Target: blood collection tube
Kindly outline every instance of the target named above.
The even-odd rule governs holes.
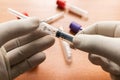
[[[73,36],[65,32],[61,31],[57,28],[50,25],[43,21],[40,21],[39,28],[40,30],[45,32],[51,35],[53,35],[59,38],[62,38],[70,42],[74,41],[73,40]],[[27,16],[26,16],[19,12],[9,8],[9,10],[8,8],[9,12],[19,17],[25,19],[29,17]]]
[[[87,11],[82,9],[78,7],[68,3],[64,0],[57,0],[56,4],[57,4],[59,8],[63,9],[67,9],[72,12],[80,16],[88,17],[87,16],[88,12]]]

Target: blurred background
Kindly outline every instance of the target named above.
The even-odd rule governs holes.
[[[56,38],[56,41],[54,45],[50,48],[44,51],[45,52],[47,57],[45,61],[37,67],[23,74],[15,79],[16,80],[111,80],[109,74],[103,71],[100,66],[93,65],[88,59],[88,54],[85,52],[77,50],[72,49],[72,63],[68,65],[65,61],[63,56],[63,52],[59,39]],[[120,0],[67,0],[67,2],[79,7],[87,11],[88,11],[88,20],[85,20],[81,18],[81,17],[69,12],[64,15],[65,17],[60,19],[50,24],[56,27],[60,27],[60,26],[64,27],[65,31],[69,33],[69,26],[72,21],[74,21],[80,24],[84,27],[87,27],[92,24],[99,21],[112,20],[120,20]],[[62,10],[58,9],[56,4],[56,0],[0,0],[0,21],[1,23],[7,21],[12,20],[17,18],[9,13],[8,14],[7,8],[12,8],[18,11],[22,12],[26,12],[30,15],[28,16],[35,16],[39,18],[40,19],[44,19],[48,17],[52,16],[65,10]]]

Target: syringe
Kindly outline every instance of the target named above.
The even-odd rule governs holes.
[[[39,29],[49,34],[51,34],[59,38],[59,37],[69,41],[72,42],[73,40],[73,36],[65,32],[59,30],[59,29],[52,26],[44,22],[41,22],[39,25]]]
[[[53,35],[59,38],[62,38],[68,41],[72,42],[73,40],[73,36],[65,32],[59,30],[59,29],[52,26],[48,24],[43,20],[44,21],[40,21],[39,28],[40,30],[46,32],[48,34]],[[29,17],[27,16],[26,16],[19,12],[10,8],[8,8],[8,11],[13,14],[21,18],[21,19],[25,19]]]

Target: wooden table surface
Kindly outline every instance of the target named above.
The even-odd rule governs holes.
[[[66,63],[63,56],[63,52],[60,45],[59,39],[56,38],[56,41],[54,45],[50,48],[44,51],[45,52],[47,57],[45,61],[36,68],[32,70],[27,72],[16,78],[16,80],[110,80],[109,74],[103,71],[100,66],[96,66],[91,63],[90,62],[88,59],[88,53],[78,50],[73,50],[72,48],[72,62],[70,65],[66,64]],[[98,21],[109,20],[120,20],[120,0],[68,0],[68,2],[84,9],[88,11],[89,12],[88,17],[89,15],[89,19],[88,20],[84,20],[77,16],[71,13],[65,13],[65,17],[51,24],[52,25],[56,27],[64,26],[66,32],[69,32],[69,24],[73,21],[75,21],[85,27]],[[12,15],[7,12],[7,8],[12,8],[21,12],[25,12],[24,11],[28,12],[30,16],[36,16],[42,19],[46,18],[62,11],[57,8],[56,4],[56,0],[0,0],[0,22],[4,22],[10,20],[15,19],[15,16]]]

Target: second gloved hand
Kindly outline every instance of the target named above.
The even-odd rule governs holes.
[[[93,64],[100,65],[103,69],[104,70],[110,73],[112,77],[113,80],[120,80],[120,22],[118,21],[105,21],[103,22],[99,22],[87,27],[88,28],[86,28],[78,33],[74,38],[73,41],[75,47],[81,50],[85,51],[89,53],[89,59]]]

